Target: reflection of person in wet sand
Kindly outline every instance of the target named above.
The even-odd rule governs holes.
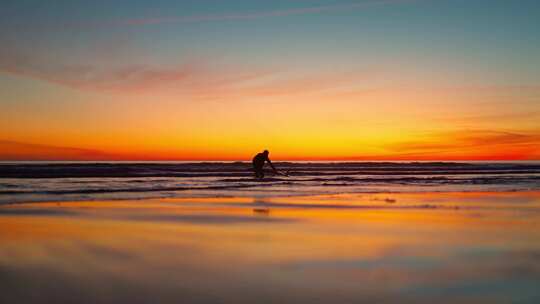
[[[264,152],[260,153],[259,153],[252,159],[253,169],[255,173],[255,177],[259,178],[263,178],[264,176],[263,165],[264,167],[265,162],[269,162],[268,163],[271,167],[272,168],[274,173],[279,174],[279,173],[275,168],[270,160],[268,156],[270,151],[266,150]]]

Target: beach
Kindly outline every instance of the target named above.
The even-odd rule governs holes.
[[[0,303],[278,303],[538,303],[540,299],[540,191],[503,191],[431,192],[411,193],[352,193],[287,196],[218,196],[112,200],[43,201],[0,205],[0,278],[1,283]]]

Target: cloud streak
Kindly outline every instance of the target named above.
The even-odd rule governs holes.
[[[55,62],[36,57],[4,52],[0,54],[0,73],[35,79],[78,90],[125,95],[152,94],[165,94],[200,99],[215,99],[264,97],[307,94],[330,90],[337,89],[372,74],[366,71],[342,71],[322,72],[300,76],[293,76],[287,73],[268,69],[210,64],[203,60],[189,60],[181,64],[166,66],[150,65],[130,63],[113,65],[68,64]]]
[[[536,121],[540,118],[540,111],[530,111],[528,112],[509,113],[489,114],[471,115],[467,116],[449,117],[440,117],[434,118],[434,120],[448,122],[456,124],[456,123],[467,124],[476,124],[484,122],[488,122],[490,123],[495,122],[499,123],[504,122],[509,122],[529,120]]]
[[[115,25],[132,26],[151,25],[173,23],[195,23],[202,22],[223,21],[246,20],[277,17],[284,17],[298,15],[303,15],[342,11],[363,9],[375,6],[417,2],[413,0],[376,0],[366,2],[318,6],[279,10],[257,11],[242,13],[220,14],[199,15],[175,17],[167,17],[130,19],[119,21],[114,23]]]
[[[0,140],[0,159],[7,161],[43,160],[99,160],[114,159],[118,158],[117,156],[97,150],[68,147],[63,147],[26,143],[12,141]]]
[[[387,152],[395,155],[400,158],[406,158],[412,156],[412,158],[421,158],[423,155],[431,159],[438,156],[441,159],[509,159],[538,159],[540,156],[540,131],[535,130],[512,132],[493,130],[461,130],[459,131],[432,133],[424,137],[419,137],[417,140],[397,143],[386,146]]]
[[[261,77],[269,73],[268,71],[235,69],[234,72],[219,68],[212,68],[207,64],[197,61],[188,61],[182,64],[173,65],[166,67],[141,64],[131,64],[98,66],[89,64],[71,64],[59,63],[34,57],[10,53],[2,53],[0,57],[0,73],[35,79],[79,90],[124,94],[155,93],[161,91],[174,91],[178,93],[185,93],[194,94],[198,91],[205,91],[210,88],[217,89]]]

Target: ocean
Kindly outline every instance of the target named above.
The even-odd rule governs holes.
[[[428,192],[466,192],[527,191],[540,190],[540,162],[275,162],[275,166],[288,176],[276,175],[269,170],[263,180],[255,179],[249,162],[2,162],[0,166],[0,203],[52,201],[67,201],[199,197],[277,197],[353,193],[405,193]]]
[[[248,162],[178,162],[144,163],[104,162],[34,163],[2,163],[0,169],[0,303],[281,303],[540,303],[540,162],[276,162],[275,166],[289,177],[269,173],[263,180],[255,179]]]

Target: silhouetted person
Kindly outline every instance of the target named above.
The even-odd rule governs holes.
[[[266,161],[270,165],[273,170],[273,171],[277,173],[277,171],[271,162],[268,156],[270,151],[266,150],[264,152],[260,153],[259,153],[253,158],[252,162],[254,171],[257,178],[263,178],[264,174],[263,167]]]

